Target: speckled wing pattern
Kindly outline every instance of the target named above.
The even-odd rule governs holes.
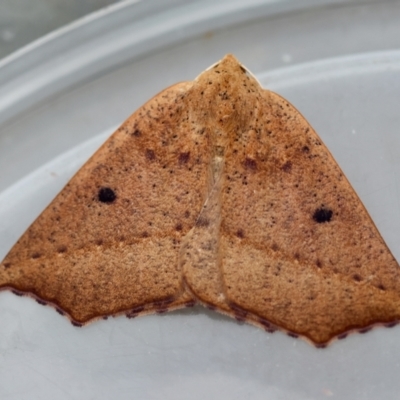
[[[96,317],[124,312],[131,316],[142,313],[193,304],[191,297],[184,292],[178,261],[180,240],[193,226],[204,202],[209,149],[206,136],[190,124],[187,110],[182,107],[183,100],[191,83],[174,86],[159,94],[127,120],[73,178],[15,245],[1,265],[0,286],[11,286],[16,291],[31,293],[43,301],[56,305],[59,311],[67,313],[75,324],[81,324]]]
[[[394,325],[400,318],[400,296],[399,267],[354,191],[322,141],[296,109],[279,95],[261,88],[257,82],[233,56],[229,55],[193,81],[175,85],[156,96],[130,117],[77,174],[15,245],[0,266],[0,287],[12,289],[17,293],[31,293],[41,302],[53,304],[77,325],[98,317],[123,313],[131,317],[145,313],[162,312],[199,303],[236,318],[261,326],[271,332],[279,328],[294,337],[301,336],[322,347],[335,337],[343,338],[351,330],[366,331],[376,324]]]

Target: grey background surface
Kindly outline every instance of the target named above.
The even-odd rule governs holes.
[[[108,5],[118,2],[120,0],[0,0],[0,59],[6,56],[21,47],[46,34],[51,31],[69,23],[81,17]]]

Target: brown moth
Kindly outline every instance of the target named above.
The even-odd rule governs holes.
[[[301,336],[320,346],[353,330],[365,331],[375,324],[392,325],[400,319],[400,286],[399,267],[356,194],[320,138],[296,109],[279,95],[264,89],[233,56],[229,55],[191,82],[179,83],[161,92],[132,115],[89,160],[18,241],[0,265],[0,288],[13,290],[17,294],[31,294],[42,304],[53,305],[77,326],[97,318],[124,313],[129,317],[156,312],[162,312],[199,303],[236,318],[262,327],[269,331],[280,329],[295,337]]]

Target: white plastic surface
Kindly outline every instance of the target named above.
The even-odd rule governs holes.
[[[396,258],[400,259],[400,50],[385,51],[391,47],[400,47],[399,5],[392,2],[336,2],[335,6],[313,8],[308,4],[305,11],[291,11],[287,1],[281,11],[267,17],[268,6],[277,7],[278,2],[264,5],[264,14],[246,14],[242,24],[235,23],[206,37],[195,35],[170,47],[126,60],[123,66],[110,60],[108,73],[95,71],[76,83],[60,78],[50,97],[42,93],[37,104],[10,105],[8,118],[0,128],[0,259],[79,167],[123,119],[159,90],[176,81],[193,78],[202,70],[228,52],[234,52],[242,62],[254,72],[264,86],[284,96],[303,113],[325,142],[360,196]],[[397,399],[400,392],[400,326],[391,329],[379,328],[364,335],[353,335],[322,350],[279,333],[271,334],[200,308],[128,320],[122,317],[97,322],[79,330],[49,307],[43,307],[31,299],[0,292],[0,399],[11,399],[132,399],[326,399]],[[18,92],[18,85],[13,80],[14,89],[7,89],[7,82],[0,83],[0,94]],[[39,69],[52,60],[50,53],[48,59],[36,60]],[[9,62],[23,63],[24,53]],[[341,40],[340,31],[346,30],[347,43]]]

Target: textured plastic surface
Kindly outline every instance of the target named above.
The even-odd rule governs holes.
[[[101,35],[91,35],[103,18],[105,36],[113,37],[116,50],[131,39],[124,35],[138,26],[127,17],[146,11],[147,20],[156,21],[169,8],[157,9],[140,3],[136,5],[125,3],[104,15],[78,23],[72,28],[10,58],[0,66],[0,236],[0,259],[30,223],[62,187],[68,179],[123,119],[159,90],[179,80],[190,79],[228,52],[232,52],[255,73],[264,86],[284,96],[302,112],[323,139],[357,191],[396,258],[400,260],[400,160],[400,52],[390,48],[400,48],[400,4],[393,2],[326,2],[316,7],[310,2],[290,8],[295,2],[260,2],[237,7],[235,18],[219,19],[224,28],[217,31],[216,5],[205,2],[203,18],[216,24],[195,31],[192,24],[177,26],[166,47],[165,31],[144,40],[145,35],[136,38],[142,51],[112,52]],[[116,395],[120,398],[173,399],[238,399],[246,396],[253,399],[322,399],[326,398],[355,399],[397,399],[400,388],[400,328],[376,329],[364,335],[353,335],[322,350],[279,333],[270,334],[199,308],[129,320],[121,317],[97,322],[81,329],[74,327],[51,308],[43,307],[30,299],[3,292],[0,296],[0,397],[9,399],[90,398],[107,399]],[[200,3],[170,2],[171,16],[184,21],[184,14],[189,10],[200,19]],[[103,54],[103,64],[83,64],[82,48],[84,41],[93,54]],[[61,61],[59,50],[69,43],[71,50]]]

